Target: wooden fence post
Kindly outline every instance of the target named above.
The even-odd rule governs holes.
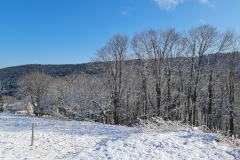
[[[32,147],[34,144],[34,131],[35,125],[36,124],[32,123],[32,132],[31,145]]]

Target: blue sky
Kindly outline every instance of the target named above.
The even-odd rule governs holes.
[[[229,28],[236,30],[239,34],[240,28],[240,0],[144,0],[0,0],[0,68],[25,64],[72,64],[90,62],[95,56],[96,50],[103,46],[108,39],[115,34],[120,33],[129,35],[131,37],[134,33],[149,29],[162,29],[171,27],[175,28],[179,31],[187,30],[198,25],[206,23],[211,24],[223,31]]]

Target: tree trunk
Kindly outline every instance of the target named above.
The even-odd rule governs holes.
[[[208,91],[208,113],[207,111],[208,116],[207,125],[210,130],[214,129],[213,128],[213,117],[212,113],[213,101],[212,103],[213,97],[213,85],[212,87],[213,83],[212,85],[213,78],[212,76],[213,72],[211,71],[209,78]]]
[[[156,86],[156,92],[157,96],[156,94],[157,104],[157,116],[161,116],[162,115],[161,112],[161,92],[160,83],[157,83]]]
[[[234,73],[232,69],[231,68],[230,75],[230,80],[229,93],[230,91],[229,96],[230,112],[229,111],[230,116],[229,123],[230,136],[232,136],[234,133]]]

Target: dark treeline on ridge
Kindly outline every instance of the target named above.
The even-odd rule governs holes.
[[[17,81],[23,76],[29,73],[34,72],[38,72],[49,75],[55,77],[63,77],[72,74],[83,74],[83,73],[92,75],[97,74],[99,74],[103,72],[102,67],[104,64],[100,62],[94,62],[92,63],[78,64],[74,64],[54,65],[46,65],[34,64],[26,65],[11,67],[0,69],[0,80],[2,89],[1,90],[2,94],[10,96],[12,96],[16,93],[17,89]]]
[[[191,29],[186,32],[178,32],[174,29],[156,30],[147,30],[136,34],[130,39],[127,35],[117,34],[112,37],[104,46],[97,51],[97,62],[79,65],[46,66],[36,65],[30,65],[8,68],[0,70],[1,82],[1,92],[13,96],[19,100],[32,103],[36,111],[47,112],[55,116],[60,115],[71,118],[77,117],[83,119],[90,119],[112,124],[130,124],[136,122],[138,118],[150,118],[154,116],[159,116],[167,120],[177,120],[190,125],[197,126],[205,126],[214,131],[221,131],[227,135],[240,134],[240,125],[237,123],[240,119],[240,112],[239,108],[240,104],[239,96],[240,86],[239,62],[240,58],[240,42],[239,35],[232,31],[219,32],[216,27],[209,25],[201,25]]]

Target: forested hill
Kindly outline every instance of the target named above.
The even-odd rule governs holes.
[[[0,69],[0,83],[1,91],[6,95],[13,95],[15,91],[17,86],[17,82],[20,77],[26,74],[33,72],[39,72],[56,77],[66,76],[67,75],[80,73],[85,74],[92,74],[90,75],[102,73],[102,69],[103,63],[97,62],[93,62],[91,63],[77,64],[73,64],[53,65],[49,65],[33,64],[17,66]]]
[[[32,72],[39,72],[55,77],[60,77],[72,74],[84,74],[95,75],[103,73],[105,68],[108,66],[106,62],[90,62],[92,63],[74,64],[70,64],[54,65],[50,64],[48,65],[36,64],[32,64],[17,66],[0,69],[0,91],[5,95],[13,96],[16,91],[17,87],[17,82],[20,78],[22,76]],[[216,55],[210,55],[204,55],[202,63],[203,65],[207,65],[208,63],[213,64],[217,63],[216,62]],[[132,60],[128,60],[125,62],[129,65],[139,65],[139,60],[133,59]],[[218,59],[223,59],[221,60],[228,59],[230,55],[230,54],[226,53],[227,54],[219,54],[217,55]],[[183,58],[174,58],[174,62],[184,61],[190,58],[190,57],[186,58],[188,57]],[[154,63],[154,61],[147,61],[151,63],[148,64]],[[239,58],[238,61],[240,61]]]

